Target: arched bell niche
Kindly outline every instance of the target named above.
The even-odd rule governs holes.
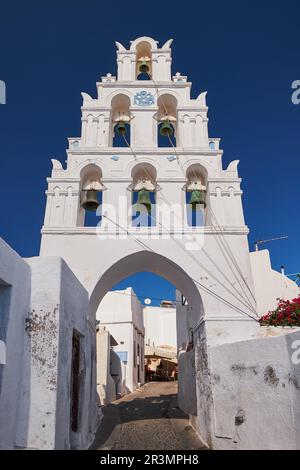
[[[150,163],[141,163],[134,167],[131,173],[132,180],[131,187],[132,224],[135,227],[150,227],[156,225],[156,186],[157,188],[156,179],[157,177],[156,170]]]
[[[207,176],[207,172],[200,164],[194,164],[189,166],[186,172],[185,198],[186,202],[186,211],[187,225],[193,227],[205,226],[205,219],[207,203],[206,202]]]
[[[157,143],[158,147],[176,147],[177,125],[177,99],[173,95],[169,94],[163,94],[159,96],[157,103],[158,111],[156,117],[158,124],[158,141]]]
[[[103,191],[104,187],[102,183],[102,169],[97,165],[93,164],[89,164],[82,169],[80,175],[80,200],[79,217],[80,225],[88,227],[89,226],[96,226],[101,224],[101,208],[103,201]]]

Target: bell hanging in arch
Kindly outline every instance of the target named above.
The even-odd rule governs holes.
[[[121,135],[125,135],[126,133],[126,126],[124,121],[119,121],[116,127],[117,132]]]
[[[149,73],[150,69],[150,68],[147,61],[145,60],[141,60],[143,61],[140,61],[138,65],[138,69],[140,73]]]
[[[196,210],[198,206],[202,205],[205,209],[207,205],[205,198],[205,194],[203,190],[194,190],[191,192],[191,196],[189,204],[191,204],[193,210]]]
[[[169,121],[170,120],[164,120],[160,129],[160,132],[161,136],[171,136],[173,133],[173,128]]]
[[[90,211],[96,211],[100,204],[99,203],[97,196],[97,190],[93,189],[91,189],[86,191],[86,196],[85,200],[82,204],[82,206],[85,210]]]
[[[142,189],[138,191],[137,203],[135,204],[144,205],[146,208],[149,215],[151,212],[151,201],[149,191],[146,190],[146,189]]]

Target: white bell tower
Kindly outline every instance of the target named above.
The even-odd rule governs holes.
[[[46,213],[42,231],[41,256],[61,255],[91,295],[91,310],[94,314],[98,304],[105,292],[122,278],[139,270],[151,270],[169,279],[187,299],[189,308],[182,308],[181,324],[187,335],[194,337],[200,326],[212,343],[251,336],[257,325],[256,307],[247,241],[248,229],[245,225],[241,199],[240,179],[237,172],[238,161],[234,161],[224,170],[219,138],[209,138],[206,98],[206,92],[201,92],[196,100],[190,97],[191,84],[185,75],[171,72],[171,39],[160,48],[157,41],[148,37],[141,37],[131,42],[129,49],[117,42],[117,75],[107,74],[96,84],[98,97],[94,98],[83,92],[81,137],[70,138],[65,169],[58,160],[52,160],[53,168],[48,184]],[[133,210],[141,200],[148,202],[147,210],[140,219],[140,223],[136,223]],[[87,225],[87,211],[98,206],[98,225]]]

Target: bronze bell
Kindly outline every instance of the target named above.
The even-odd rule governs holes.
[[[148,63],[144,60],[142,60],[139,64],[138,69],[140,73],[149,73],[150,69]]]
[[[145,189],[140,189],[138,193],[137,202],[136,204],[140,205],[144,205],[147,210],[148,214],[152,213],[151,212],[151,201],[149,191],[148,191]]]
[[[191,194],[191,198],[189,204],[191,204],[194,211],[195,210],[196,210],[199,205],[203,205],[205,209],[206,205],[207,206],[205,198],[205,192],[202,190],[193,190]]]
[[[160,132],[161,136],[171,136],[173,133],[173,128],[169,121],[170,120],[164,120],[160,129]]]
[[[98,191],[94,189],[91,189],[86,191],[86,196],[85,200],[82,204],[82,206],[85,210],[90,211],[96,211],[100,204],[99,203],[97,196]]]
[[[117,132],[121,135],[125,135],[126,133],[126,129],[125,122],[123,121],[119,121],[116,127]]]

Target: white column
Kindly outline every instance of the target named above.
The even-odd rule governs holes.
[[[46,227],[51,225],[51,215],[53,200],[53,193],[49,191],[46,191],[47,198],[45,215],[44,222],[44,226]]]
[[[134,148],[146,148],[148,147],[152,148],[157,146],[157,121],[153,117],[155,111],[152,109],[147,110],[138,108],[130,109],[135,116],[135,117],[131,122],[131,146]]]

